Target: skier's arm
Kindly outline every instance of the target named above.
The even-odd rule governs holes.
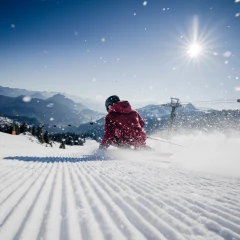
[[[104,136],[100,145],[100,148],[106,148],[110,146],[114,141],[115,138],[114,137],[115,132],[114,128],[113,121],[109,115],[107,115],[105,121]]]
[[[145,123],[141,116],[140,117],[139,113],[137,113],[138,115],[139,122],[142,128],[145,126]]]

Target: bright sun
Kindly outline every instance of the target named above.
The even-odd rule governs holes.
[[[188,54],[191,56],[189,57],[196,57],[200,55],[201,51],[202,50],[200,45],[196,43],[195,43],[191,45],[190,46],[188,50]]]

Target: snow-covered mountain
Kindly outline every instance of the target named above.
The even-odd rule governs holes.
[[[55,124],[67,125],[69,124],[77,126],[77,125],[101,118],[105,115],[100,112],[96,112],[92,110],[86,108],[84,105],[74,102],[63,95],[57,94],[45,100],[44,99],[32,98],[28,96],[9,97],[0,95],[0,113],[9,116],[24,116],[30,118],[36,118],[40,122],[44,124],[48,124],[57,125]]]
[[[33,98],[46,99],[58,93],[56,92],[50,92],[42,91],[44,92],[39,91],[25,90],[27,89],[12,88],[0,86],[0,95],[2,95],[10,97],[16,97],[24,95],[24,96],[28,96]]]
[[[172,128],[173,132],[186,132],[184,133],[191,132],[197,130],[206,132],[215,131],[222,132],[235,131],[236,133],[240,133],[240,110],[224,110],[220,111],[216,110],[200,111],[196,110],[196,111],[179,112],[174,119]],[[160,119],[152,118],[147,118],[147,125],[146,130],[147,128],[148,133],[160,132],[169,128],[169,116],[165,116]]]
[[[43,91],[35,91],[23,89],[16,88],[12,88],[0,86],[0,95],[9,96],[7,97],[12,97],[27,96],[32,98],[36,98],[44,100],[48,99],[54,96],[59,94],[64,96],[78,104],[84,105],[85,107],[94,111],[101,112],[105,112],[105,107],[103,103],[91,98],[84,98],[71,94],[55,92],[49,91],[51,92]]]
[[[146,119],[149,118],[155,117],[156,118],[160,118],[164,116],[169,116],[171,112],[171,108],[163,105],[148,105],[142,108],[137,109],[139,113],[142,117]],[[187,104],[182,107],[177,108],[176,111],[177,115],[179,113],[185,113],[198,110],[190,103],[188,104]]]
[[[139,152],[119,150],[114,148],[108,149],[108,158],[92,153],[99,148],[95,141],[87,140],[84,146],[69,146],[65,149],[59,149],[59,144],[55,143],[52,148],[38,143],[35,138],[28,135],[16,136],[0,133],[0,239],[8,240],[15,239],[40,239],[103,240],[110,239],[127,240],[131,239],[144,240],[225,240],[240,239],[239,166],[239,138],[227,138],[223,135],[206,135],[182,136],[172,140],[188,147],[182,148],[167,144],[162,144],[149,140],[148,144],[157,150],[153,152]]]

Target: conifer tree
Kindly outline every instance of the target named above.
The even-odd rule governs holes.
[[[16,135],[19,135],[20,133],[20,128],[18,124],[15,124]]]
[[[45,142],[45,143],[49,144],[50,140],[48,131],[46,130],[43,137]]]
[[[28,131],[28,127],[26,123],[22,123],[24,124],[21,124],[20,129],[20,133],[24,133]]]
[[[37,137],[40,143],[44,143],[44,140],[42,131],[42,127],[40,126],[38,126],[36,136],[37,134]]]
[[[31,131],[32,135],[35,136],[36,136],[36,132],[35,125],[33,125]]]

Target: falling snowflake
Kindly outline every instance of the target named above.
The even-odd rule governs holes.
[[[240,2],[240,0],[235,0],[235,4],[236,3]]]
[[[163,12],[164,11],[167,9],[163,8]]]
[[[228,64],[228,61],[226,61],[223,63]]]
[[[240,78],[236,77],[236,81],[237,80]]]
[[[236,88],[235,86],[235,91],[236,91],[240,92],[240,87],[238,85]]]
[[[31,101],[31,97],[29,96],[24,96],[22,100],[24,102],[30,102]]]
[[[225,57],[230,57],[232,53],[229,51],[226,52],[222,55]]]
[[[143,4],[143,6],[146,6],[147,5],[147,1],[144,1]]]
[[[79,32],[78,34],[78,31],[74,31],[74,35],[77,36],[78,36]]]
[[[49,106],[49,108],[54,106],[54,104],[53,103],[49,103],[47,106],[48,108]]]
[[[102,37],[101,42],[105,42],[106,40],[107,39],[103,38]]]
[[[180,36],[180,38],[183,38],[183,36]]]
[[[54,118],[52,117],[51,116],[50,121],[54,121]]]
[[[96,80],[97,79],[93,78],[92,81],[95,82]]]
[[[219,54],[216,52],[214,52],[213,55],[217,56]]]
[[[11,24],[11,28],[15,28],[15,24]]]
[[[236,13],[235,16],[235,17],[239,17],[240,15],[240,13]]]
[[[136,16],[136,13],[132,14],[135,16]]]

